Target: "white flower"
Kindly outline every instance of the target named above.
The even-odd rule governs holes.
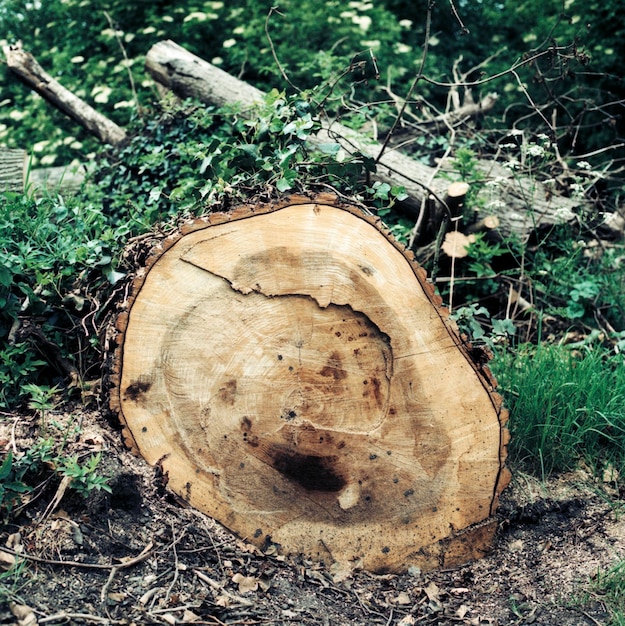
[[[506,207],[506,203],[503,200],[499,199],[493,199],[486,204],[486,208],[488,208],[494,210],[498,209],[502,209]]]
[[[403,28],[407,29],[411,28],[413,23],[412,20],[407,19],[403,19],[399,21],[399,25]]]
[[[101,31],[101,35],[102,35],[109,38],[120,37],[124,35],[124,31],[120,30],[115,30],[111,28],[108,28]]]
[[[577,167],[580,169],[585,170],[589,170],[591,169],[591,165],[589,162],[585,161],[580,161],[577,163]]]
[[[527,146],[526,153],[528,156],[536,158],[545,156],[545,151],[543,147],[536,144],[531,144]]]
[[[195,11],[186,16],[183,21],[185,22],[189,22],[195,20],[199,21],[201,22],[206,20],[208,16],[204,13]]]
[[[235,46],[237,42],[237,40],[233,38],[231,38],[229,39],[224,41],[222,45],[223,45],[224,48],[229,48]]]
[[[107,103],[112,92],[111,88],[107,86],[97,86],[92,90],[91,94],[94,98],[94,101],[98,103]]]
[[[55,161],[57,156],[53,155],[44,155],[41,159],[40,161],[41,165],[47,166],[52,165]]]
[[[211,61],[212,64],[215,65],[219,65],[223,64],[223,58],[221,57],[214,57]]]
[[[512,136],[522,136],[524,132],[523,130],[515,128],[514,128],[510,130],[508,134]]]
[[[79,55],[77,56],[75,56],[70,59],[70,62],[75,64],[82,63],[86,60],[85,59],[83,56]]]
[[[362,30],[366,32],[372,24],[372,18],[367,15],[360,16],[352,16],[352,22],[358,25]]]

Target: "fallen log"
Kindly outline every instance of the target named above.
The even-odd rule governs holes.
[[[320,561],[359,565],[373,571],[405,571],[413,565],[426,569],[453,566],[482,556],[489,550],[496,527],[494,511],[510,476],[506,468],[507,416],[488,370],[462,341],[414,257],[384,232],[379,220],[326,194],[315,198],[291,197],[281,204],[242,207],[230,213],[216,213],[187,225],[182,232],[168,238],[136,279],[126,312],[119,317],[111,403],[123,422],[126,442],[152,464],[159,465],[172,491],[263,550],[300,554]]]
[[[146,69],[156,81],[183,98],[190,97],[218,106],[239,104],[243,109],[252,107],[263,98],[263,92],[232,76],[189,52],[174,42],[169,40],[156,43],[148,52],[145,63]],[[500,164],[488,161],[480,161],[479,166],[486,180],[498,180],[498,196],[503,202],[489,209],[489,213],[476,215],[477,220],[492,214],[498,218],[502,236],[515,236],[524,241],[537,228],[574,220],[573,208],[579,204],[571,199],[555,195],[540,182],[511,171]],[[431,196],[444,208],[444,198],[449,182],[448,178],[439,175],[439,171],[389,148],[379,159],[381,145],[332,120],[323,120],[321,132],[312,140],[321,143],[338,142],[347,153],[353,155],[359,153],[377,160],[377,170],[373,176],[377,180],[393,185],[402,185],[406,190],[409,198],[401,203],[417,219]]]
[[[29,87],[38,93],[48,102],[73,119],[104,143],[115,145],[123,141],[126,135],[125,131],[68,90],[46,72],[31,54],[23,50],[22,45],[19,41],[16,45],[5,45],[3,49],[8,67],[17,77]]]

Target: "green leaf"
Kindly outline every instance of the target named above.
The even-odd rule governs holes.
[[[6,480],[10,474],[12,469],[13,460],[13,456],[12,451],[9,451],[2,464],[0,467],[0,481]]]
[[[322,143],[317,145],[317,148],[323,153],[332,156],[336,156],[341,148],[341,144],[334,142],[327,143]]]
[[[290,182],[284,177],[283,177],[278,180],[276,184],[276,188],[281,192],[283,192],[292,189],[292,186]]]

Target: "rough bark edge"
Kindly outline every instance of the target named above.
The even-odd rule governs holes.
[[[109,358],[109,406],[122,425],[122,434],[125,445],[139,456],[138,447],[123,415],[121,397],[121,366],[123,359],[123,345],[130,312],[151,269],[165,253],[186,235],[213,226],[275,212],[290,206],[314,203],[327,205],[344,210],[374,226],[403,256],[409,264],[415,276],[454,342],[474,370],[487,393],[498,417],[500,426],[499,467],[491,501],[489,518],[459,531],[452,530],[452,534],[431,547],[432,551],[422,551],[419,558],[431,562],[434,567],[454,566],[467,561],[466,555],[467,547],[477,559],[484,553],[477,554],[484,543],[473,541],[487,532],[494,535],[496,522],[493,518],[502,492],[508,485],[512,476],[506,465],[507,449],[510,437],[507,427],[508,411],[503,405],[503,399],[496,391],[497,381],[486,364],[493,356],[481,349],[475,349],[460,333],[456,324],[449,317],[449,310],[442,305],[442,298],[436,293],[434,285],[427,281],[426,271],[417,262],[413,253],[397,240],[377,216],[366,214],[354,204],[345,201],[334,194],[325,192],[311,195],[293,195],[268,202],[242,204],[231,210],[215,212],[184,223],[173,233],[165,237],[153,247],[145,265],[137,269],[135,275],[130,278],[128,296],[122,304],[122,309],[116,318],[113,331],[115,347]]]

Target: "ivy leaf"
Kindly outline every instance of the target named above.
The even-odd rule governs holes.
[[[283,177],[278,180],[276,184],[276,188],[281,192],[283,192],[291,189],[293,187],[292,186],[286,178]]]
[[[159,187],[154,187],[150,190],[147,202],[149,204],[155,203],[156,202],[160,199],[161,195],[161,188]]]
[[[320,151],[325,154],[332,156],[336,156],[341,148],[340,144],[335,142],[330,142],[326,143],[322,143],[317,146]]]
[[[276,187],[279,191],[283,192],[291,189],[297,177],[297,172],[293,170],[286,170],[282,172],[282,177],[276,182]]]

